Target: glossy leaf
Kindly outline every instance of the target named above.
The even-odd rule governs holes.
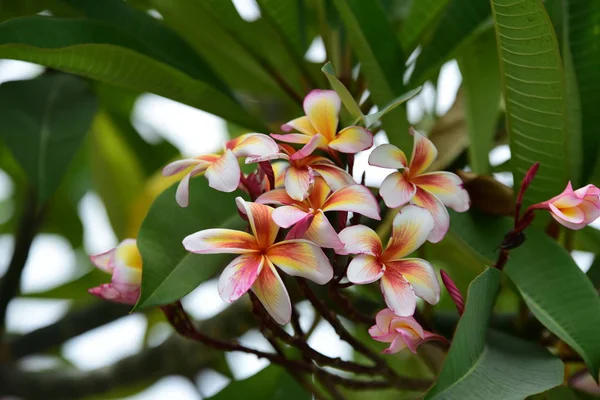
[[[330,85],[337,93],[341,99],[344,105],[354,119],[360,121],[365,119],[360,107],[352,95],[344,85],[337,77],[333,68],[330,61],[323,66],[321,70],[325,75],[329,81]]]
[[[154,53],[149,52],[145,44],[124,32],[97,21],[76,19],[61,19],[35,16],[11,20],[0,25],[0,57],[33,62],[93,79],[144,92],[151,92],[207,111],[242,125],[261,130],[263,125],[250,115],[232,98],[213,87],[209,83],[193,78],[184,72],[153,58]]]
[[[600,335],[600,299],[589,280],[565,250],[542,231],[530,226],[526,232],[527,239],[521,248],[511,251],[510,259],[503,271],[514,283],[533,314],[552,332],[567,343],[582,356],[591,372],[600,370],[600,343],[597,339]],[[512,228],[512,221],[507,218],[494,218],[474,212],[462,214],[451,212],[451,226],[449,234],[455,237],[485,264],[490,265],[496,260],[497,254],[495,250],[505,234]]]
[[[489,153],[493,147],[499,110],[501,85],[500,84],[500,75],[498,67],[498,56],[495,38],[493,30],[487,30],[478,36],[464,48],[459,57],[459,64],[463,78],[462,82],[465,98],[465,111],[470,143],[469,150],[469,164],[474,173],[481,174],[489,174]]]
[[[493,0],[492,5],[500,57],[504,96],[506,104],[507,124],[510,140],[514,181],[519,183],[529,168],[537,161],[541,164],[536,177],[526,193],[524,203],[531,204],[546,200],[561,192],[565,185],[569,171],[569,158],[574,155],[569,153],[566,121],[565,84],[562,63],[553,27],[541,1],[515,2],[511,0]]]
[[[87,132],[97,108],[97,101],[86,82],[76,77],[55,73],[42,76],[32,80],[8,82],[0,86],[0,135],[3,139],[27,174],[31,182],[36,189],[40,203],[46,201],[57,188]]]
[[[165,191],[154,201],[140,229],[138,240],[138,244],[143,260],[142,287],[140,298],[136,307],[149,307],[172,302],[186,295],[209,278],[218,270],[225,267],[231,258],[231,255],[199,255],[187,252],[181,243],[185,236],[204,229],[215,228],[244,229],[245,222],[238,216],[235,201],[236,194],[219,192],[209,187],[204,177],[198,177],[190,181],[190,205],[186,208],[179,207],[175,200],[176,184]]]
[[[475,279],[469,287],[465,311],[456,330],[451,348],[437,382],[425,399],[491,399],[506,400],[511,399],[520,400],[530,395],[542,392],[562,383],[563,377],[563,366],[560,360],[538,345],[520,340],[501,333],[487,330],[487,325],[500,285],[501,271],[489,268]]]

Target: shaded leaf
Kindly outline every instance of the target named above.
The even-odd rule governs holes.
[[[428,27],[432,25],[441,14],[449,2],[449,0],[421,0],[419,1],[413,1],[410,7],[409,13],[400,32],[399,37],[405,51],[411,51],[417,47],[419,40]]]
[[[375,113],[366,115],[364,117],[366,127],[368,128],[379,122],[384,116],[404,103],[419,94],[422,88],[420,85],[419,87],[415,88],[396,98],[386,105],[379,111]]]

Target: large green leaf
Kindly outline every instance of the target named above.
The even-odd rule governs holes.
[[[500,285],[501,271],[489,268],[476,278],[469,287],[465,311],[457,327],[450,350],[436,384],[427,395],[425,399],[459,399],[520,400],[530,395],[542,392],[562,383],[563,377],[563,366],[561,361],[536,344],[526,342],[501,333],[487,330],[487,326]]]
[[[533,314],[551,331],[563,340],[582,356],[591,372],[595,370],[597,377],[600,366],[600,325],[600,299],[589,280],[565,250],[542,231],[531,226],[526,232],[527,240],[520,248],[513,250],[504,271],[514,283]],[[464,247],[469,249],[486,264],[491,265],[497,257],[496,249],[503,239],[503,235],[512,228],[512,221],[507,218],[495,218],[474,212],[462,214],[451,212],[451,226],[449,234],[455,237]]]
[[[384,10],[379,2],[367,2],[359,0],[334,0],[354,51],[361,64],[361,70],[365,75],[372,98],[379,107],[383,107],[404,91],[403,77],[405,57]],[[386,132],[391,143],[407,150],[412,148],[412,139],[408,133],[405,107],[399,107],[383,117],[383,127]]]
[[[190,205],[186,208],[179,207],[175,200],[176,184],[161,194],[153,203],[140,229],[138,243],[143,260],[143,270],[141,294],[137,307],[146,307],[169,303],[186,295],[200,284],[210,278],[218,269],[226,266],[231,257],[227,255],[199,255],[187,252],[181,243],[185,236],[204,229],[216,228],[243,229],[244,221],[238,216],[235,201],[235,194],[219,192],[209,187],[203,176],[190,181]]]
[[[462,75],[462,85],[465,97],[466,119],[470,142],[469,149],[469,162],[474,173],[482,175],[490,175],[489,164],[489,153],[493,147],[500,102],[500,75],[498,67],[498,60],[497,49],[493,30],[487,30],[478,36],[470,43],[466,45],[459,58],[459,63]]]
[[[21,165],[37,190],[40,203],[46,201],[58,186],[77,150],[81,144],[90,126],[97,107],[97,101],[87,82],[67,74],[53,73],[44,75],[33,80],[8,82],[0,86],[0,135]]]
[[[517,2],[510,0],[491,0],[499,50],[501,71],[506,108],[507,121],[512,157],[512,169],[515,182],[520,182],[527,171],[535,162],[540,162],[540,168],[525,197],[525,203],[530,204],[546,200],[561,192],[565,185],[569,171],[569,162],[570,154],[567,131],[565,82],[562,63],[554,30],[541,0]]]
[[[305,19],[305,7],[302,0],[256,0],[260,7],[263,18],[268,18],[282,35],[289,47],[302,59],[308,48],[308,41],[306,36]]]
[[[0,24],[0,57],[33,62],[116,85],[143,92],[152,92],[201,109],[237,123],[258,130],[263,129],[263,125],[250,115],[234,100],[228,95],[213,87],[210,83],[194,78],[182,71],[153,58],[155,53],[149,50],[146,44],[124,32],[99,21],[75,19],[62,19],[36,16],[11,20]]]
[[[438,17],[439,17],[450,0],[422,0],[418,1],[413,1],[410,7],[409,13],[404,22],[401,30],[399,36],[401,42],[404,50],[408,52],[414,50],[417,46],[419,40],[428,27],[435,22]]]
[[[246,398],[253,399],[286,400],[308,400],[313,397],[301,386],[283,369],[277,366],[269,366],[255,375],[243,380],[233,382],[220,392],[214,396],[210,397],[209,400],[226,400]]]
[[[434,31],[428,39],[422,43],[423,49],[416,62],[410,81],[411,87],[418,86],[432,77],[445,61],[449,60],[464,44],[474,37],[476,33],[485,28],[486,22],[490,15],[490,6],[488,0],[451,0],[445,8]]]

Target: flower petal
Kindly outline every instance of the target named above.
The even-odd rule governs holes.
[[[176,192],[176,201],[179,206],[186,208],[189,204],[189,182],[192,177],[205,171],[206,167],[202,165],[199,165],[194,168],[187,174],[183,177],[178,186]]]
[[[103,284],[96,287],[88,289],[89,293],[98,297],[102,299],[114,302],[130,305],[136,304],[139,297],[140,291],[139,287],[133,291],[129,291],[123,292],[118,290],[111,284]]]
[[[352,259],[348,267],[347,276],[350,282],[357,284],[366,284],[374,282],[381,278],[384,274],[383,265],[378,261],[376,257],[369,254],[360,254]]]
[[[314,214],[306,214],[304,218],[299,221],[290,229],[286,235],[285,240],[298,239],[302,239],[310,226],[314,217]]]
[[[343,247],[343,243],[340,240],[335,230],[324,214],[322,210],[318,210],[315,214],[313,219],[304,235],[305,238],[322,247],[335,249]]]
[[[382,245],[379,236],[369,227],[362,225],[358,225],[344,228],[338,235],[340,239],[344,244],[343,249],[336,249],[336,253],[341,254],[369,254],[375,256],[380,256],[382,252]]]
[[[291,302],[287,291],[279,275],[267,258],[266,263],[258,278],[252,287],[252,290],[257,296],[267,311],[276,322],[280,324],[285,324],[289,322],[291,318]]]
[[[396,261],[418,249],[427,239],[434,228],[434,220],[430,212],[423,208],[412,205],[409,205],[402,208],[394,219],[392,233],[389,243],[381,258],[386,265],[388,261]]]
[[[395,337],[396,337],[397,333],[384,332],[376,325],[372,325],[368,330],[369,335],[375,340],[381,342],[385,342],[389,343],[392,342]]]
[[[237,158],[231,150],[227,150],[221,157],[207,168],[205,175],[208,180],[210,187],[223,192],[232,192],[236,190],[239,184],[241,172]]]
[[[437,156],[437,150],[431,141],[427,138],[411,128],[410,132],[414,137],[414,142],[413,151],[410,164],[409,165],[411,176],[416,176],[422,174],[433,162]]]
[[[256,202],[262,204],[288,205],[296,204],[294,203],[298,202],[291,198],[284,189],[275,189],[267,192],[263,194],[256,199]]]
[[[440,286],[436,276],[435,271],[429,262],[421,259],[403,259],[403,260],[392,262],[386,262],[386,267],[394,269],[400,273],[410,284],[416,296],[421,298],[431,304],[438,304],[440,293]]]
[[[372,219],[379,220],[381,219],[379,213],[379,206],[375,198],[369,189],[362,185],[355,184],[338,190],[330,195],[322,208],[323,211],[344,211],[358,213]]]
[[[427,240],[433,243],[436,243],[442,240],[449,228],[450,221],[448,212],[444,204],[433,195],[426,191],[417,187],[417,191],[412,200],[414,204],[427,209],[432,214],[435,224]]]
[[[405,317],[413,315],[416,307],[416,296],[411,286],[399,272],[392,268],[386,269],[381,281],[381,289],[387,305],[396,315]]]
[[[564,221],[573,224],[580,224],[585,220],[585,215],[583,211],[578,206],[574,207],[558,209],[552,202],[549,206],[552,214],[558,222]]]
[[[183,239],[183,244],[186,250],[199,254],[217,254],[228,253],[239,254],[250,253],[258,251],[258,244],[255,238],[248,233],[235,230],[225,229],[206,229],[189,235]]]
[[[221,297],[224,301],[230,303],[238,299],[248,291],[256,281],[264,266],[265,258],[259,253],[253,253],[237,257],[227,265],[219,277],[218,286],[218,290]]]
[[[300,201],[306,199],[312,189],[314,182],[314,173],[310,167],[300,167],[290,166],[286,172],[285,181],[285,189],[292,199]]]
[[[171,176],[179,173],[183,171],[193,165],[202,165],[205,169],[211,164],[219,159],[222,155],[214,154],[207,154],[192,158],[188,159],[178,160],[167,165],[163,168],[162,172],[163,176]]]
[[[275,223],[279,226],[283,228],[288,228],[297,223],[308,215],[308,213],[295,206],[283,206],[279,207],[273,211],[272,217]]]
[[[316,134],[316,135],[312,137],[310,141],[303,147],[292,155],[290,156],[290,160],[299,160],[308,156],[312,154],[317,148],[323,147],[328,143],[324,136],[320,134]]]
[[[341,99],[334,90],[324,90],[314,89],[304,99],[303,107],[306,115],[317,132],[323,135],[329,141],[333,140],[335,136],[338,123],[338,117],[341,106]]]
[[[416,187],[411,182],[407,181],[401,172],[396,172],[387,176],[382,183],[379,192],[388,208],[397,208],[407,203],[412,199],[416,192]]]
[[[305,135],[312,136],[318,133],[311,123],[307,116],[303,116],[290,121],[280,127],[285,132],[290,132],[293,130],[300,132]]]
[[[266,135],[258,133],[251,133],[242,136],[243,140],[241,140],[237,146],[232,149],[232,151],[236,157],[261,157],[279,154],[279,148],[276,142],[270,137]]]
[[[570,181],[569,181],[564,191],[560,194],[554,197],[545,203],[550,203],[554,204],[557,208],[566,208],[576,206],[580,204],[582,198],[577,195],[573,189]]]
[[[598,197],[600,194],[600,189],[596,187],[596,186],[592,184],[591,184],[586,185],[586,186],[576,190],[574,193],[580,198],[584,198],[588,196],[594,196]]]
[[[330,188],[322,177],[315,177],[314,182],[313,188],[310,194],[307,199],[307,206],[314,209],[318,209],[322,208],[331,192]]]
[[[397,147],[391,144],[382,144],[374,149],[369,156],[368,161],[369,165],[392,169],[402,169],[407,167],[408,163],[404,152]]]
[[[470,201],[468,193],[463,186],[462,180],[455,174],[448,172],[433,172],[416,176],[411,180],[414,184],[434,195],[445,205],[453,209],[458,212],[463,212],[468,210],[470,206]]]
[[[329,147],[340,152],[352,154],[368,149],[373,145],[373,134],[366,129],[358,126],[350,126],[341,130],[334,139],[329,142]]]
[[[404,339],[401,334],[396,334],[394,338],[389,347],[382,351],[383,354],[393,354],[397,353],[407,347],[406,342],[405,344]]]
[[[330,281],[333,276],[333,270],[328,259],[320,248],[310,241],[301,239],[293,239],[280,242],[273,245],[267,250],[266,255],[270,261],[289,275],[303,277],[311,280],[318,284],[324,284]]]
[[[122,265],[124,266],[118,266],[114,269],[111,281],[111,283],[117,290],[122,291],[132,291],[140,287],[142,276],[142,269],[133,267]]]
[[[342,188],[346,186],[356,184],[356,183],[352,176],[347,172],[340,168],[336,166],[322,163],[311,164],[313,171],[324,179],[329,187],[333,190],[337,190]]]
[[[236,197],[236,203],[239,210],[247,216],[253,234],[259,247],[263,249],[273,244],[279,231],[279,227],[273,220],[272,215],[274,210],[273,208],[262,204],[251,202],[246,202],[242,197]]]
[[[95,255],[90,255],[90,259],[93,265],[97,267],[101,270],[108,273],[112,273],[114,267],[114,263],[113,259],[116,248],[113,248],[103,253]]]

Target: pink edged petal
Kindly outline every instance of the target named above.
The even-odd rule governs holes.
[[[373,135],[371,132],[364,128],[356,126],[350,126],[341,130],[333,140],[329,142],[329,147],[340,152],[352,154],[368,149],[373,145]]]
[[[284,134],[286,135],[275,134],[271,133],[270,136],[275,139],[282,142],[290,143],[305,144],[309,142],[312,138],[315,135],[297,134]]]
[[[596,187],[596,186],[592,184],[589,184],[579,189],[574,192],[579,198],[584,198],[588,196],[594,196],[597,198],[600,194],[600,189]]]
[[[384,354],[394,354],[402,350],[407,347],[406,342],[405,344],[404,339],[401,334],[397,334],[394,339],[391,343],[390,347],[389,347],[381,352]]]
[[[291,166],[286,162],[276,162],[271,164],[274,172],[275,178],[275,188],[283,188],[284,186],[284,181],[287,169]]]
[[[299,221],[290,229],[286,235],[285,240],[298,239],[302,239],[310,226],[314,217],[314,214],[306,214],[304,218]]]
[[[387,247],[382,257],[384,263],[397,260],[417,250],[427,239],[434,228],[434,220],[430,212],[423,208],[412,205],[408,205],[401,209],[394,219],[392,229],[392,234]]]
[[[595,221],[596,219],[600,217],[600,201],[597,196],[586,196],[582,202],[579,207],[583,211],[585,216],[584,221],[585,225]]]
[[[199,254],[217,254],[228,253],[239,254],[250,253],[258,251],[258,244],[255,238],[251,235],[245,232],[227,229],[207,229],[195,233],[188,236],[183,239],[183,244],[186,250]]]
[[[236,197],[237,208],[247,216],[253,234],[260,248],[265,248],[273,244],[279,231],[279,227],[273,220],[272,214],[274,210],[273,208],[262,204],[246,201],[240,197]]]
[[[305,204],[309,207],[314,209],[318,209],[322,208],[331,192],[330,188],[322,177],[317,176],[314,180],[314,185],[312,190]]]
[[[555,206],[552,202],[549,206],[551,212],[557,219],[557,221],[563,220],[564,221],[573,224],[578,224],[583,223],[585,219],[585,215],[583,211],[579,206],[567,208],[560,209]]]
[[[311,123],[307,116],[303,116],[290,121],[280,127],[285,132],[290,132],[294,130],[303,133],[301,134],[312,136],[318,133]]]
[[[241,172],[237,158],[231,150],[227,150],[221,157],[207,168],[205,175],[208,180],[210,187],[223,192],[232,192],[236,190],[239,184]]]
[[[243,135],[243,139],[232,151],[236,157],[251,157],[275,155],[279,153],[279,148],[276,142],[270,137],[266,135],[257,133]]]
[[[267,192],[263,194],[256,199],[256,202],[262,204],[288,205],[296,204],[296,201],[290,197],[284,189],[275,189]]]
[[[377,325],[373,325],[375,326],[370,327],[368,331],[369,335],[375,340],[380,342],[384,342],[388,343],[392,342],[395,337],[396,337],[397,333],[393,332],[383,332]]]
[[[334,139],[338,123],[338,117],[341,106],[341,99],[334,90],[324,90],[314,89],[305,97],[303,105],[305,113],[315,130],[330,141]]]
[[[448,212],[444,204],[433,195],[426,191],[419,188],[411,201],[416,205],[422,207],[428,210],[432,215],[435,223],[434,228],[428,238],[431,243],[436,243],[442,240],[449,228],[450,220]]]
[[[335,230],[324,214],[322,210],[318,210],[315,214],[313,219],[303,237],[322,247],[335,249],[343,247],[343,244],[340,240]]]
[[[347,172],[336,166],[327,164],[310,164],[315,173],[322,177],[326,182],[329,187],[333,190],[337,190],[349,185],[354,185],[356,183],[352,176]]]
[[[287,155],[283,153],[273,153],[275,154],[271,154],[264,156],[251,156],[246,158],[245,160],[245,164],[259,163],[260,162],[274,160],[282,159],[285,160],[289,159],[288,155]]]
[[[347,277],[350,282],[357,284],[366,284],[374,282],[381,278],[384,274],[383,265],[374,256],[367,254],[361,254],[352,259],[348,267],[347,273]]]
[[[402,330],[403,331],[399,332],[399,336],[401,336],[403,341],[407,348],[409,348],[412,353],[416,354],[418,346],[423,343],[423,338],[422,338],[418,336]]]
[[[265,258],[260,253],[251,253],[253,254],[242,255],[236,258],[227,265],[219,277],[218,286],[218,291],[222,299],[226,302],[230,303],[238,299],[247,292],[254,283],[264,267]]]
[[[390,331],[402,333],[404,337],[410,336],[415,337],[422,338],[425,332],[419,323],[415,320],[413,316],[409,316],[405,317],[395,316],[390,323]]]
[[[189,159],[178,160],[169,164],[163,168],[162,172],[163,176],[171,176],[179,173],[183,171],[193,165],[201,166],[205,169],[211,164],[219,159],[222,156],[218,154],[208,154]]]
[[[431,141],[427,138],[411,128],[411,133],[414,137],[414,142],[413,151],[409,167],[411,172],[411,176],[416,176],[422,174],[433,162],[437,156],[437,150]]]
[[[117,289],[132,290],[140,286],[142,277],[142,269],[134,267],[126,266],[118,266],[114,269],[112,277],[111,282]]]
[[[187,174],[183,177],[179,184],[177,188],[176,195],[176,201],[179,206],[186,208],[189,204],[189,182],[192,177],[205,171],[206,167],[199,165],[194,168]]]
[[[303,277],[321,285],[330,281],[333,276],[333,270],[327,258],[319,246],[307,240],[301,239],[283,241],[273,245],[267,250],[266,255],[270,261],[289,275]]]
[[[407,203],[412,199],[416,192],[416,186],[410,182],[406,180],[401,172],[396,172],[387,176],[382,183],[379,192],[385,203],[390,208],[397,208]]]
[[[358,213],[372,219],[380,220],[379,210],[379,206],[375,198],[369,189],[362,185],[355,184],[338,190],[330,195],[325,203],[322,207],[323,211],[344,211]]]
[[[577,205],[581,203],[581,199],[574,191],[571,182],[569,181],[564,191],[560,194],[554,197],[545,203],[551,203],[560,208],[565,208],[572,207]]]
[[[90,255],[90,260],[92,264],[101,270],[108,273],[112,273],[114,267],[114,263],[113,259],[114,255],[116,249],[114,248],[103,253],[95,255]]]
[[[358,225],[344,228],[338,235],[345,247],[336,250],[336,253],[341,254],[369,254],[375,256],[380,256],[382,252],[382,245],[379,236],[369,227],[362,225]]]
[[[136,290],[130,291],[122,292],[118,290],[111,284],[103,284],[93,288],[87,289],[89,293],[102,299],[114,302],[130,305],[135,305],[138,299],[140,291],[139,286]]]
[[[274,210],[272,215],[273,221],[279,226],[283,228],[288,228],[297,223],[306,217],[308,213],[295,206],[281,206]]]
[[[407,167],[408,163],[404,152],[392,144],[382,144],[374,149],[369,156],[368,161],[369,165],[392,169],[402,169]]]
[[[462,181],[457,175],[449,172],[435,172],[417,176],[412,179],[412,183],[434,195],[445,205],[453,209],[458,212],[463,212],[468,210],[470,206],[470,200],[467,191],[464,189]]]
[[[266,259],[266,264],[263,268],[258,278],[252,287],[252,290],[257,296],[267,311],[276,322],[280,324],[285,324],[289,322],[291,317],[291,302],[287,291],[279,275],[273,265]]]
[[[381,289],[387,305],[396,315],[404,317],[413,315],[416,307],[416,296],[411,286],[401,274],[392,268],[386,269],[381,281]]]
[[[386,332],[390,332],[390,327],[393,319],[398,317],[389,308],[385,308],[377,313],[376,318],[376,325],[381,331]]]
[[[302,201],[307,198],[314,185],[314,173],[310,167],[297,167],[291,166],[287,169],[284,182],[285,186],[285,189],[292,199]]]
[[[324,147],[327,143],[327,142],[324,136],[320,134],[316,134],[318,135],[313,136],[309,142],[303,147],[292,155],[290,156],[290,160],[299,160],[304,158],[312,154],[317,148]]]
[[[385,267],[394,269],[404,277],[410,284],[416,296],[421,298],[431,304],[434,305],[438,303],[440,295],[440,286],[436,276],[435,271],[429,262],[421,259],[403,259],[403,260],[392,262],[387,262]]]

